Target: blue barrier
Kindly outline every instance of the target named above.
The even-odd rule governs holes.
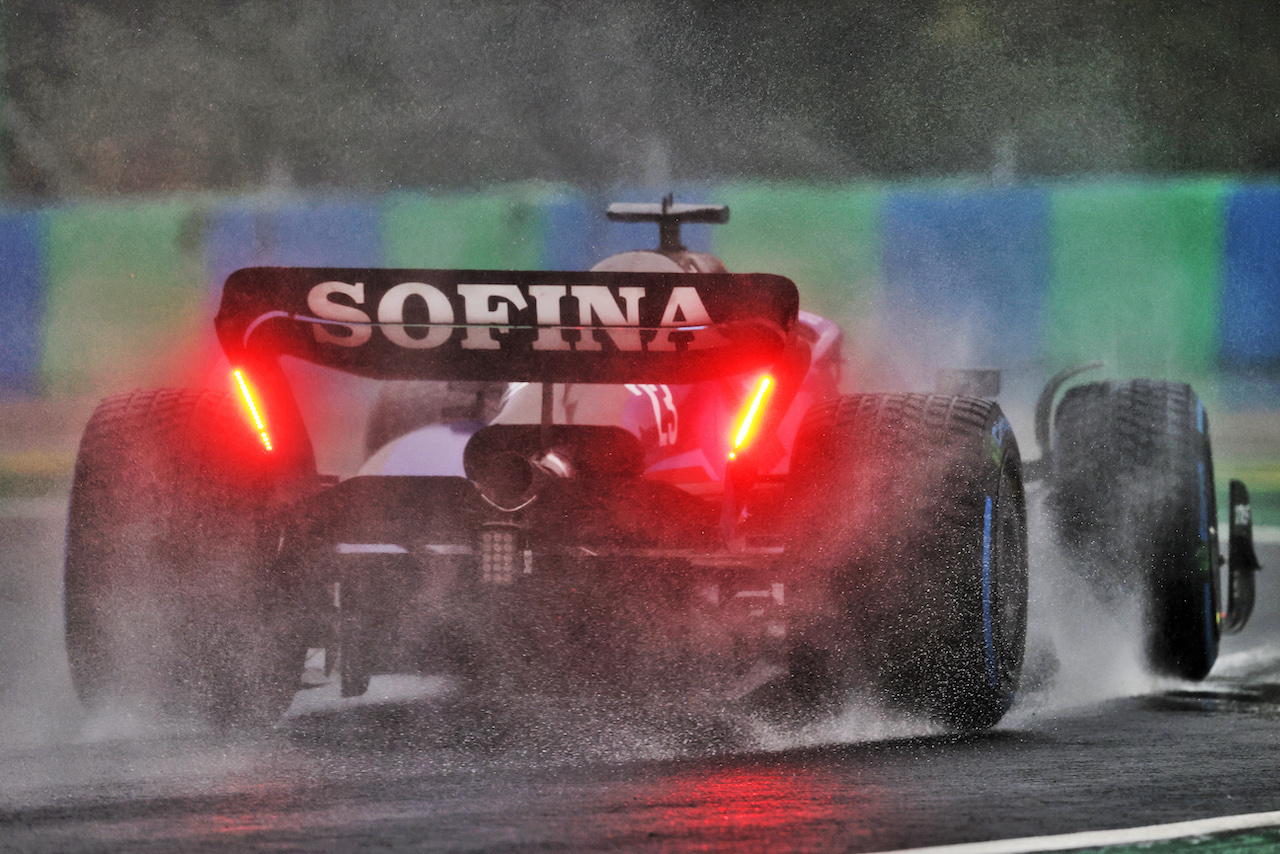
[[[1280,187],[1273,186],[1236,188],[1227,199],[1219,316],[1220,358],[1228,365],[1238,367],[1260,367],[1280,363]]]
[[[314,204],[294,203],[276,206],[232,204],[214,212],[206,238],[206,262],[214,301],[220,294],[222,284],[230,273],[242,267],[260,265],[377,267],[383,261],[379,207],[373,202],[351,201]]]
[[[921,342],[934,327],[953,330],[944,351],[925,354],[956,363],[957,367],[1012,365],[1036,360],[1040,354],[1042,303],[1048,280],[1048,193],[1037,188],[889,193],[882,210],[882,232],[885,321],[890,334]]]
[[[545,270],[586,270],[598,259],[593,257],[594,234],[599,227],[598,216],[594,213],[590,202],[578,196],[557,195],[544,200],[539,206],[543,230],[543,243],[540,267]]]
[[[4,275],[0,277],[0,300],[5,308],[5,322],[0,328],[0,393],[33,393],[38,391],[41,356],[40,332],[42,328],[44,276],[42,257],[42,216],[39,212],[0,213],[0,261],[3,265]]]

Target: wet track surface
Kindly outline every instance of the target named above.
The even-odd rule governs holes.
[[[691,707],[660,709],[529,700],[479,706],[456,703],[436,680],[376,677],[368,702],[341,701],[326,687],[302,694],[278,728],[254,737],[221,736],[122,717],[86,720],[73,699],[60,656],[60,517],[37,505],[0,521],[0,541],[9,570],[0,593],[6,672],[0,682],[0,850],[90,851],[267,850],[279,851],[460,850],[862,851],[1159,823],[1280,808],[1280,582],[1271,571],[1259,576],[1259,611],[1246,633],[1225,643],[1216,674],[1202,685],[1158,684],[1134,669],[1121,618],[1102,619],[1061,584],[1033,588],[1032,637],[1024,696],[1000,728],[980,736],[954,737],[857,707],[822,728],[793,731],[741,716],[701,715]],[[1280,547],[1262,548],[1263,563],[1280,567]]]

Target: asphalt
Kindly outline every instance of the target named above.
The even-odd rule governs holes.
[[[82,399],[0,405],[0,851],[314,851],[421,850],[873,851],[1144,825],[1280,809],[1280,572],[1259,575],[1259,606],[1245,634],[1225,640],[1218,668],[1204,684],[1161,683],[1140,670],[1131,614],[1120,604],[1095,602],[1043,544],[1037,545],[1027,666],[1021,698],[1006,720],[992,732],[961,738],[890,716],[854,698],[841,716],[820,726],[795,729],[748,717],[707,713],[699,704],[559,704],[521,696],[481,707],[457,702],[440,680],[376,676],[368,698],[342,701],[332,685],[300,693],[288,715],[270,732],[238,737],[122,714],[87,717],[73,696],[61,641],[61,562],[66,494],[79,433],[95,402]],[[1252,488],[1268,544],[1260,548],[1264,564],[1280,567],[1280,425],[1276,413],[1242,413],[1214,419],[1219,480],[1242,473]],[[1276,837],[1263,831],[1202,840],[1194,851],[1263,851]],[[1157,843],[1143,851],[1183,852],[1185,843]]]
[[[1263,573],[1256,619],[1242,635],[1226,640],[1216,674],[1200,685],[1159,682],[1135,665],[1136,642],[1124,609],[1092,602],[1039,546],[1026,683],[1021,700],[994,731],[960,738],[892,717],[854,698],[839,718],[801,730],[743,716],[706,714],[695,704],[560,702],[520,696],[480,706],[457,701],[440,680],[377,676],[367,699],[341,700],[332,685],[301,693],[277,728],[253,736],[221,734],[119,713],[87,718],[71,695],[60,638],[61,515],[33,513],[0,521],[0,662],[0,850],[29,851],[872,851],[1153,824],[1280,809],[1280,573]],[[1265,547],[1263,562],[1280,567],[1280,548]]]

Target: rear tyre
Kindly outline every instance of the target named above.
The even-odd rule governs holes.
[[[1187,384],[1146,380],[1086,384],[1068,390],[1055,415],[1054,466],[1050,504],[1062,542],[1079,560],[1089,578],[1107,595],[1137,590],[1144,598],[1146,643],[1150,664],[1161,674],[1192,680],[1204,678],[1216,660],[1219,640],[1216,505],[1208,424],[1202,404]]]
[[[862,668],[892,706],[926,716],[956,730],[977,730],[996,724],[1012,702],[1021,669],[1027,610],[1026,512],[1018,449],[1009,425],[994,402],[942,396],[885,394],[849,396],[815,408],[807,415],[797,438],[792,468],[794,505],[799,512],[797,554],[815,582],[827,585],[840,614],[841,637],[829,643],[850,671]]]
[[[289,582],[271,571],[281,536],[270,509],[276,479],[271,462],[231,396],[208,391],[148,390],[117,395],[103,401],[87,423],[78,454],[70,504],[65,571],[65,633],[71,676],[81,700],[91,709],[114,704],[200,718],[222,727],[273,721],[285,709],[297,683],[305,650],[291,618]]]

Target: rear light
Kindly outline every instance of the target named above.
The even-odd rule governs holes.
[[[268,451],[272,451],[273,447],[267,432],[263,418],[249,386],[241,370],[235,369],[233,374],[247,411],[264,447]]]
[[[738,428],[733,438],[729,459],[735,459],[738,452],[753,438],[758,419],[773,384],[772,378],[766,375],[760,378],[748,405],[740,418]]]

